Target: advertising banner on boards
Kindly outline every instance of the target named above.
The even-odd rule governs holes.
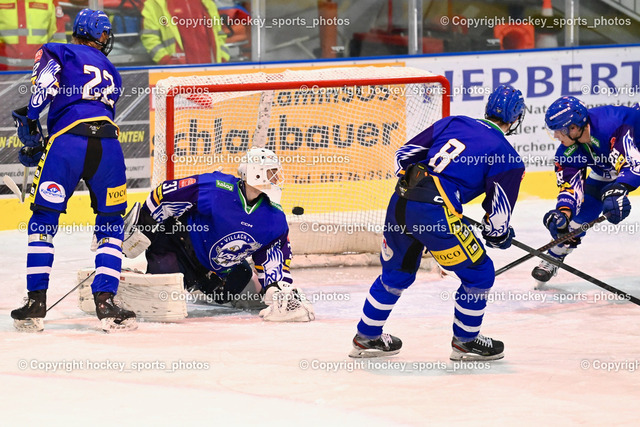
[[[451,114],[482,118],[487,97],[498,84],[510,84],[522,91],[527,105],[527,112],[522,126],[517,134],[509,137],[523,160],[529,172],[553,170],[553,158],[559,143],[547,132],[544,121],[545,112],[552,102],[562,96],[574,96],[582,100],[590,107],[607,104],[631,106],[640,101],[640,46],[622,47],[567,49],[502,53],[458,55],[406,59],[406,65],[445,75],[451,84],[452,91]]]

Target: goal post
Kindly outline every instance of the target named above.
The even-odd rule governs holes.
[[[369,66],[287,71],[275,73],[262,72],[228,75],[173,77],[158,81],[154,94],[155,118],[152,186],[156,186],[166,179],[175,179],[217,170],[236,175],[237,166],[246,150],[252,146],[261,146],[274,151],[281,160],[285,178],[281,203],[289,221],[291,245],[295,254],[379,253],[385,209],[396,182],[394,154],[399,147],[442,117],[449,115],[449,84],[445,77],[408,67],[379,67]]]

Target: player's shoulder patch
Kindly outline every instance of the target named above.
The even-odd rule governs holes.
[[[196,183],[196,179],[193,177],[187,177],[189,178],[184,178],[179,180],[178,183],[178,188],[181,188],[192,185]]]
[[[234,184],[221,180],[217,179],[215,182],[216,187],[224,190],[231,191],[231,192],[234,191]]]
[[[578,148],[578,144],[573,144],[565,149],[563,153],[566,157],[573,155],[576,151]]]

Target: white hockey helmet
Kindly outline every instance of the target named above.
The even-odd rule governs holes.
[[[249,185],[259,190],[267,195],[272,202],[280,203],[282,189],[281,186],[284,182],[284,176],[281,164],[276,154],[272,151],[264,148],[256,147],[251,147],[243,157],[238,167],[238,171],[239,177]]]

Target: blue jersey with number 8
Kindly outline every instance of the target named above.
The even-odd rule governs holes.
[[[437,183],[441,188],[441,193],[450,208],[456,212],[462,213],[462,206],[485,192],[486,196],[481,205],[490,216],[491,225],[497,230],[506,230],[519,192],[520,183],[524,175],[525,167],[519,155],[506,139],[502,130],[490,121],[470,118],[465,116],[450,116],[440,120],[410,140],[396,152],[396,172],[406,169],[409,165],[420,162],[427,165],[429,174],[437,178]]]
[[[115,104],[122,90],[122,80],[115,67],[99,49],[84,45],[49,43],[42,46],[36,54],[31,80],[33,85],[31,98],[29,104],[28,115],[29,119],[37,119],[46,106],[51,103],[47,123],[50,136],[60,132],[79,122],[106,120],[113,122],[115,114]]]

